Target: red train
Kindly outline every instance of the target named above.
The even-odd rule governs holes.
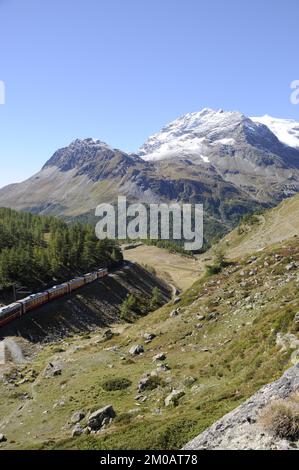
[[[20,317],[28,312],[37,308],[55,299],[70,293],[86,284],[93,282],[97,279],[102,278],[108,275],[108,269],[99,269],[99,270],[71,280],[70,281],[53,287],[43,292],[31,295],[7,306],[0,308],[0,327],[9,323],[15,319]]]

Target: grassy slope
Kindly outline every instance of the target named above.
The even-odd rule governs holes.
[[[200,267],[195,259],[177,254],[169,253],[169,251],[165,249],[161,249],[155,246],[142,245],[136,248],[124,251],[124,259],[149,266],[155,269],[156,272],[159,277],[174,285],[180,289],[185,290],[188,288],[198,279],[201,272]]]
[[[275,344],[277,331],[293,332],[293,318],[299,307],[298,282],[298,271],[286,271],[285,266],[293,259],[299,261],[299,246],[296,240],[258,253],[258,261],[244,259],[237,264],[229,266],[220,274],[211,278],[199,280],[182,297],[180,315],[172,319],[168,316],[174,307],[170,304],[141,319],[136,324],[115,328],[121,334],[106,342],[102,343],[98,335],[74,337],[57,345],[47,346],[34,360],[32,364],[24,366],[23,375],[33,381],[15,387],[0,382],[0,391],[2,398],[0,405],[0,431],[7,435],[8,441],[2,448],[134,449],[139,448],[173,449],[180,447],[226,413],[237,406],[267,382],[277,378],[290,364],[291,351],[281,351]],[[83,436],[74,439],[70,438],[71,428],[67,424],[73,412],[83,408],[87,411],[112,403],[119,417],[112,426],[97,436]],[[156,370],[156,365],[152,361],[153,355],[165,351],[171,371],[159,373],[163,384],[158,389],[145,393],[147,400],[141,405],[136,402],[137,384],[144,373]],[[106,393],[101,386],[105,379],[116,378],[129,378],[133,384],[126,390]],[[128,351],[132,344],[143,344],[142,332],[156,332],[156,337],[151,344],[145,346],[145,353],[131,360]],[[173,388],[184,388],[185,394],[177,407],[166,408],[163,401]],[[59,360],[62,365],[62,375],[52,379],[44,379],[41,373],[46,364]],[[218,312],[217,319],[198,321],[196,314],[206,314]],[[185,379],[191,376],[196,380],[193,385],[188,385]],[[33,369],[38,378],[30,379]],[[275,258],[275,252],[283,256],[281,260]],[[117,351],[105,350],[116,345]],[[195,328],[199,321],[203,325],[201,329]],[[256,268],[256,274],[249,275]]]
[[[233,259],[259,250],[263,250],[264,247],[279,243],[289,239],[295,236],[299,236],[299,195],[287,199],[273,209],[268,210],[258,217],[258,222],[250,226],[242,227],[245,230],[240,234],[238,228],[234,230],[223,239],[222,244],[226,250],[229,257]]]

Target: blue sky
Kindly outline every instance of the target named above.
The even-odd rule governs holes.
[[[149,135],[180,115],[207,107],[241,111],[248,115],[267,114],[299,120],[299,106],[290,104],[290,83],[299,78],[299,30],[298,26],[299,0],[42,0],[0,0],[0,79],[6,84],[6,104],[0,107],[0,186],[27,178],[37,171],[57,148],[68,145],[73,139],[88,137],[99,138],[118,148],[129,151],[135,151]]]

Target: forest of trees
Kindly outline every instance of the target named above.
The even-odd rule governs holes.
[[[58,218],[34,215],[30,213],[13,211],[9,209],[0,208],[0,289],[13,285],[11,284],[26,286],[33,289],[52,284],[89,271],[96,268],[110,266],[122,259],[122,255],[118,246],[114,241],[108,240],[101,241],[96,238],[94,228],[90,225],[78,223],[68,224]]]

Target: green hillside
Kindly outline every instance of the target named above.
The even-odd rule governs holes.
[[[177,300],[142,318],[132,325],[120,325],[113,327],[113,337],[96,333],[86,337],[80,335],[46,347],[30,363],[7,371],[0,386],[1,399],[0,410],[0,430],[7,436],[8,442],[1,445],[5,448],[77,449],[178,449],[222,416],[242,403],[263,385],[279,377],[291,364],[294,350],[287,340],[287,333],[298,337],[294,316],[299,310],[298,280],[299,242],[295,239],[278,247],[270,247],[262,253],[255,253],[226,265],[219,274],[202,278]],[[114,407],[117,416],[109,426],[95,434],[72,437],[73,426],[71,419],[73,413],[83,409],[86,415],[81,424],[85,427],[88,413],[110,404]],[[59,365],[62,374],[47,379],[43,372],[50,362]],[[174,389],[180,391],[182,396],[173,401],[172,406],[165,406],[165,400]],[[133,345],[143,345],[144,354],[132,356],[129,351]],[[138,393],[138,383],[147,376],[147,386]],[[151,342],[146,342],[144,333],[152,333],[156,335]],[[165,353],[165,360],[153,361],[155,355]],[[278,332],[285,343],[284,347],[277,342]]]
[[[99,241],[96,237],[92,226],[79,223],[66,225],[62,220],[52,217],[40,216],[24,212],[19,212],[3,208],[0,211],[0,285],[5,288],[13,284],[26,286],[33,289],[37,289],[54,282],[61,281],[81,273],[85,273],[94,268],[112,263],[121,259],[121,254],[116,244],[111,241]]]

